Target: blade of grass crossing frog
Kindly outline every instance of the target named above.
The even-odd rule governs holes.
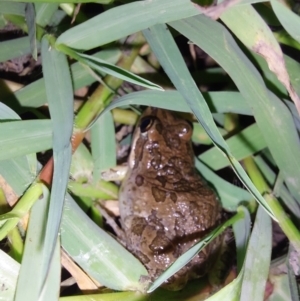
[[[159,90],[163,91],[163,90],[160,86],[155,84],[148,80],[144,79],[137,75],[131,72],[117,66],[109,63],[99,58],[89,55],[82,54],[83,53],[75,53],[81,58],[81,62],[89,66],[93,69],[97,71],[108,74],[132,83],[135,84],[151,89]]]
[[[7,41],[1,42],[0,45],[0,62],[4,62],[30,53],[31,48],[30,47],[30,43],[28,35],[27,37],[23,37]]]
[[[292,37],[300,43],[300,35],[299,30],[296,29],[299,28],[300,24],[300,19],[298,15],[291,10],[291,8],[284,4],[276,0],[272,0],[271,3],[273,10],[281,24]]]
[[[255,300],[260,301],[264,301],[265,287],[269,272],[270,263],[271,259],[272,241],[272,229],[271,220],[269,216],[265,213],[261,206],[258,207],[256,218],[252,232],[247,250],[246,258],[245,263],[245,268],[242,287],[241,294],[241,301]]]
[[[69,255],[86,273],[107,287],[116,290],[133,290],[144,291],[143,284],[139,282],[141,275],[148,275],[147,271],[143,265],[130,253],[111,236],[96,225],[91,220],[79,207],[71,197],[67,194],[66,199],[61,227],[61,238],[62,246]]]
[[[240,164],[232,155],[225,141],[219,132],[214,122],[210,111],[204,99],[192,78],[180,53],[170,33],[167,29],[165,25],[156,25],[143,32],[147,40],[163,68],[168,75],[175,86],[182,95],[213,142],[228,158],[235,172],[247,188],[264,207],[269,214],[274,217],[273,213],[264,199],[254,185]],[[180,33],[181,27],[179,26],[178,30]],[[178,28],[175,24],[171,24]]]
[[[262,18],[250,4],[237,7],[232,7],[224,12],[221,16],[221,19],[234,33],[247,47],[264,57],[268,64],[269,69],[272,70],[283,84],[289,93],[295,104],[300,113],[300,100],[291,83],[285,64],[284,56],[280,47],[271,30],[263,20]],[[300,26],[300,19],[297,15],[298,20]]]
[[[253,124],[245,129],[226,140],[226,144],[227,143],[232,153],[237,160],[241,160],[267,147],[265,140],[261,133],[260,129],[258,128],[257,124]],[[219,151],[215,146],[200,155],[199,159],[210,167],[214,170],[218,170],[227,166],[230,164],[227,158],[223,156],[220,156]]]
[[[16,292],[14,301],[29,300],[34,301],[41,300],[48,300],[44,298],[39,299],[39,294],[41,290],[43,273],[40,268],[43,264],[44,259],[43,244],[43,239],[45,232],[49,202],[49,190],[44,186],[43,189],[43,197],[35,203],[35,204],[32,208],[30,216],[28,229],[27,229],[25,245],[21,267],[16,288]],[[58,294],[60,287],[60,276],[59,278],[60,268],[59,271],[55,276],[56,280],[51,279],[45,283],[45,288],[49,295],[50,300],[57,300]],[[56,255],[51,263],[49,277],[51,277],[51,272],[54,267],[58,265]],[[60,262],[58,259],[58,263],[60,266]]]
[[[31,53],[34,59],[37,60],[37,48],[36,31],[35,12],[35,8],[33,3],[27,3],[25,6],[25,16],[28,29],[28,31],[30,42]]]
[[[52,135],[51,120],[27,120],[25,121],[15,121],[0,123],[0,141],[2,142],[0,148],[0,160],[5,160],[21,156],[28,154],[44,151],[52,147]]]
[[[164,271],[151,285],[146,292],[150,293],[157,288],[168,279],[177,272],[190,261],[208,244],[216,237],[222,233],[226,228],[230,226],[235,222],[242,218],[243,218],[244,214],[241,210],[228,220],[222,224],[212,231],[200,241],[187,251],[183,254]]]
[[[59,3],[35,3],[36,19],[36,23],[42,27],[43,27],[47,26],[50,22],[53,15],[57,10],[59,5]]]
[[[223,179],[207,167],[207,166],[197,159],[196,158],[195,163],[196,167],[199,171],[209,183],[213,185],[213,187],[216,191],[222,204],[223,208],[229,211],[236,211],[238,205],[244,201],[248,201],[252,199],[251,194],[247,191],[228,182]]]
[[[94,183],[99,181],[101,178],[101,173],[102,171],[116,166],[116,151],[115,130],[112,115],[109,111],[103,117],[99,119],[91,129],[92,145],[92,154],[94,163],[93,178]]]
[[[73,127],[73,92],[69,68],[66,57],[64,54],[58,52],[54,49],[49,48],[49,43],[47,39],[50,37],[45,36],[42,41],[42,63],[47,97],[53,129],[53,147],[54,169],[52,184],[51,196],[47,223],[44,241],[44,260],[42,268],[43,271],[41,277],[43,283],[46,279],[56,245],[61,219],[64,201],[69,175],[71,160],[71,138]]]
[[[89,20],[66,31],[58,37],[56,44],[63,44],[76,49],[87,50],[92,49],[124,37],[149,27],[157,23],[163,23],[198,14],[198,11],[191,2],[184,0],[154,0],[145,2],[141,1],[130,3],[112,8],[97,16]]]

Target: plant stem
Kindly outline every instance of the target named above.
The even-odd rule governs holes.
[[[289,217],[285,212],[279,201],[274,197],[271,191],[259,170],[256,165],[252,157],[249,157],[244,160],[245,167],[251,179],[258,189],[259,191],[264,197],[266,201],[270,207],[279,225],[283,231],[297,251],[300,255],[300,233],[297,228]]]

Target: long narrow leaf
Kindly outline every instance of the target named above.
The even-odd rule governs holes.
[[[53,131],[53,146],[54,168],[53,182],[47,223],[44,244],[44,259],[42,267],[42,272],[41,276],[43,285],[48,273],[56,244],[61,220],[65,194],[68,181],[71,161],[71,138],[73,126],[73,92],[69,67],[65,55],[51,48],[46,36],[42,41],[42,62],[50,113],[52,121]]]

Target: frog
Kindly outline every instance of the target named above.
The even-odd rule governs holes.
[[[149,106],[140,117],[133,134],[131,149],[128,160],[128,169],[120,188],[119,200],[120,220],[124,234],[123,238],[126,248],[144,264],[148,271],[152,282],[179,257],[221,223],[222,217],[222,207],[215,192],[206,182],[195,168],[194,154],[191,139],[193,131],[192,123],[175,112]],[[220,239],[216,239],[195,256],[191,261],[163,284],[164,288],[175,291],[182,289],[189,280],[205,276],[216,260],[221,244]]]

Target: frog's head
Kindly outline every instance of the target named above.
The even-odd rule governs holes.
[[[194,164],[194,157],[191,144],[191,138],[193,130],[192,123],[180,117],[174,112],[162,109],[148,107],[141,116],[137,124],[133,137],[132,148],[129,160],[129,164],[130,168],[141,167],[151,170],[159,170],[169,168],[171,173],[171,167],[175,167],[183,172],[189,170]]]

